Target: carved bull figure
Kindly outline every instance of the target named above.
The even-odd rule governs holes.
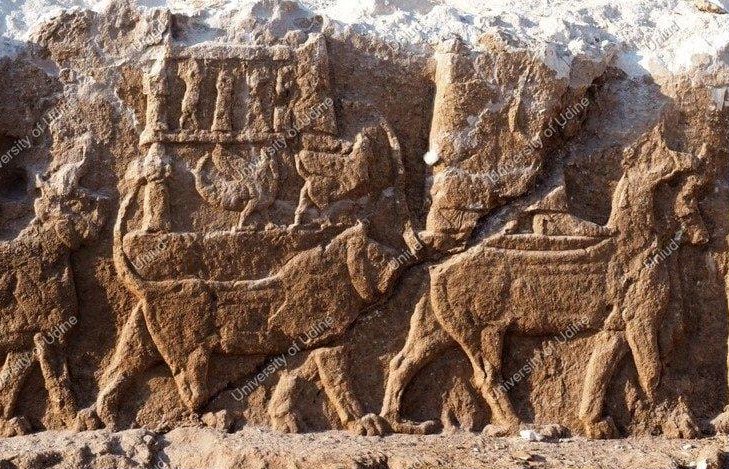
[[[118,401],[129,381],[162,360],[169,367],[182,401],[189,411],[198,412],[227,384],[213,383],[208,375],[212,357],[230,357],[243,362],[262,364],[267,358],[285,353],[295,343],[303,350],[319,349],[341,336],[368,306],[381,299],[391,288],[400,272],[387,267],[414,238],[404,197],[396,188],[402,165],[396,138],[389,127],[376,129],[385,122],[376,117],[362,131],[371,142],[371,150],[360,155],[374,168],[381,168],[380,190],[369,195],[373,216],[353,223],[324,224],[319,227],[278,227],[257,231],[222,231],[207,233],[180,233],[150,228],[140,230],[125,233],[141,193],[150,194],[149,185],[160,171],[151,171],[144,165],[132,165],[129,173],[133,186],[121,203],[114,231],[114,261],[121,278],[139,301],[122,330],[110,366],[105,370],[96,404],[83,413],[84,426],[95,427],[102,423],[109,427],[116,427]],[[328,395],[340,412],[343,425],[359,433],[381,433],[383,428],[380,416],[365,415],[352,393],[340,382],[331,379],[331,368],[337,364],[336,354],[324,348],[314,353],[324,364],[318,369]],[[139,273],[124,247],[145,236],[157,237],[163,250],[188,249],[188,254],[173,255],[171,263],[184,264],[187,257],[196,256],[202,266],[195,271],[151,278]],[[261,264],[273,262],[269,275],[251,278],[251,273],[244,268],[229,274],[203,276],[198,273],[221,269],[205,267],[220,255],[216,243],[221,243],[238,254],[253,243],[270,249],[257,258],[251,249],[239,261],[261,271]],[[272,405],[271,412],[275,428],[295,430],[280,413],[281,405]],[[313,326],[327,324],[304,344],[298,339]],[[383,239],[381,226],[386,224],[388,233],[395,226],[401,239]],[[164,159],[148,159],[148,164],[164,165]],[[284,249],[278,245],[281,239],[291,240]],[[150,151],[159,153],[160,144],[152,144]],[[275,401],[280,404],[283,393],[278,391]],[[171,262],[159,261],[163,270]],[[145,208],[155,205],[145,198]]]

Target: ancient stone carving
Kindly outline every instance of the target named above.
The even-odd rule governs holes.
[[[0,107],[11,117],[77,93],[86,101],[31,144],[20,145],[12,136],[28,133],[9,117],[0,120],[0,298],[6,359],[0,380],[0,433],[17,434],[41,427],[173,428],[192,421],[227,431],[262,425],[286,433],[342,427],[357,434],[430,433],[439,428],[507,435],[529,424],[529,439],[568,433],[596,438],[653,433],[690,438],[723,407],[724,362],[697,349],[724,342],[725,291],[715,278],[726,277],[727,193],[724,111],[712,105],[712,91],[671,78],[639,79],[622,71],[597,40],[600,57],[585,53],[554,65],[561,46],[549,43],[525,46],[493,24],[493,36],[444,39],[438,47],[393,48],[330,20],[314,21],[290,2],[258,2],[251,17],[217,29],[200,17],[123,8],[112,14],[67,12],[42,30],[30,56],[8,60],[2,83],[13,83],[16,59],[49,84],[43,98],[14,100],[25,91],[0,87]],[[102,188],[116,204],[114,229],[103,230],[105,198],[82,187]],[[78,318],[71,348],[52,334]],[[548,358],[541,352],[559,336],[565,339]],[[718,431],[729,429],[726,412],[713,422]],[[33,162],[5,161],[23,149]],[[64,145],[85,132],[96,142]],[[53,162],[40,150],[53,147]],[[39,391],[29,399],[20,389]]]
[[[570,90],[565,81],[557,79],[546,66],[525,52],[503,53],[488,53],[501,47],[499,43],[487,44],[488,50],[480,52],[471,51],[459,40],[455,39],[442,44],[436,55],[436,90],[428,159],[432,161],[433,179],[430,188],[431,204],[423,236],[427,243],[440,250],[452,250],[463,246],[481,217],[529,190],[549,158],[549,151],[562,137],[560,128],[553,123],[565,101],[579,101],[581,89]],[[513,69],[519,70],[520,79],[514,82]]]
[[[247,151],[248,157],[224,155],[224,147],[217,145],[211,156],[206,156],[201,159],[194,171],[197,190],[207,202],[225,209],[241,212],[237,229],[242,229],[246,227],[249,216],[256,212],[266,214],[268,209],[274,202],[278,193],[279,174],[276,161],[262,149],[258,156],[250,154],[256,151],[255,147]],[[213,172],[207,169],[211,161],[218,167],[226,168],[225,173]],[[222,174],[231,175],[238,178],[231,181],[228,177]]]
[[[274,427],[294,432],[303,429],[291,409],[295,395],[292,391],[296,375],[319,376],[345,427],[360,433],[382,433],[388,428],[379,416],[366,414],[350,388],[338,348],[316,349],[340,337],[366,308],[389,292],[400,272],[385,267],[413,238],[408,209],[397,185],[403,173],[399,142],[386,120],[370,107],[359,103],[344,103],[347,132],[353,127],[354,142],[332,132],[323,145],[313,146],[304,139],[321,128],[315,121],[331,119],[333,100],[321,82],[328,74],[319,75],[313,89],[310,78],[293,73],[293,65],[283,66],[276,61],[297,60],[301,69],[326,59],[326,49],[310,49],[322,41],[314,37],[296,51],[288,48],[244,48],[217,60],[218,50],[207,51],[211,58],[199,62],[196,53],[182,49],[177,56],[156,62],[148,79],[157,84],[161,74],[172,84],[174,71],[181,70],[187,87],[204,82],[216,69],[216,100],[201,100],[198,91],[157,90],[148,95],[148,105],[161,108],[147,114],[149,119],[166,119],[166,126],[149,120],[140,142],[145,155],[127,169],[127,192],[120,206],[114,230],[114,261],[119,274],[138,301],[120,335],[110,366],[106,369],[95,405],[83,412],[84,425],[97,426],[96,417],[109,426],[115,426],[118,401],[129,381],[162,359],[172,373],[182,402],[191,411],[199,411],[228,385],[228,380],[213,380],[208,372],[215,356],[237,356],[259,367],[267,358],[295,348],[315,351],[301,368],[282,378],[269,408]],[[173,206],[175,181],[191,173],[195,192],[188,196],[225,211],[240,212],[235,230],[202,230],[198,227],[181,227]],[[295,116],[301,99],[322,94],[322,104],[302,120],[292,118],[293,132],[278,133],[282,114]],[[296,168],[302,176],[300,201],[293,190],[284,195],[279,189],[286,168]],[[237,86],[247,86],[249,112],[236,114],[231,108]],[[312,201],[326,216],[301,224],[303,200]],[[218,265],[217,251],[224,246],[235,249],[237,259]],[[397,241],[381,241],[383,223],[396,230]],[[160,262],[150,262],[143,246],[155,246]],[[315,337],[300,342],[301,333],[322,324]],[[275,93],[279,96],[276,117],[266,114]],[[265,216],[265,224],[248,224],[253,213]],[[171,127],[178,108],[181,115],[179,128]],[[208,144],[213,150],[200,158],[198,150]],[[198,265],[190,266],[188,256],[194,256]],[[129,231],[136,218],[142,225]],[[270,249],[280,249],[280,255],[271,256]],[[146,262],[133,262],[137,253]],[[214,103],[213,111],[204,107],[205,103]],[[202,129],[207,117],[211,129]]]
[[[317,150],[306,148],[296,155],[296,169],[305,181],[301,191],[294,224],[298,225],[302,223],[302,217],[309,207],[314,206],[321,211],[327,210],[326,218],[331,218],[344,212],[358,209],[358,205],[370,203],[382,190],[387,188],[387,179],[381,180],[381,175],[389,173],[393,167],[399,176],[403,171],[400,150],[396,135],[387,122],[374,111],[359,103],[347,102],[345,106],[374,115],[376,119],[358,134],[353,144],[343,142],[332,150],[328,149]],[[392,157],[390,161],[375,158],[375,155],[387,150],[382,144],[390,145]],[[384,131],[387,139],[381,141],[378,148],[377,133]]]
[[[31,427],[24,417],[16,414],[16,406],[27,379],[37,363],[41,370],[52,413],[68,427],[74,427],[77,410],[75,397],[72,392],[64,349],[68,339],[68,334],[79,321],[78,307],[73,274],[70,263],[70,253],[97,236],[105,221],[106,197],[91,192],[81,187],[81,179],[89,169],[88,153],[91,143],[85,139],[74,147],[78,161],[58,165],[34,181],[39,194],[34,202],[35,218],[14,238],[0,242],[2,261],[0,311],[3,327],[2,351],[6,355],[0,375],[0,435],[9,436],[30,432]],[[33,181],[22,175],[20,191],[29,191]],[[27,174],[22,167],[16,167],[18,174]]]
[[[588,222],[576,224],[572,215],[564,226],[589,227],[589,237],[582,228],[573,233],[545,229],[538,210],[531,210],[536,229],[526,233],[505,233],[494,236],[430,269],[430,292],[419,302],[411,321],[409,336],[403,349],[391,362],[382,413],[396,431],[426,433],[438,427],[434,421],[418,424],[400,420],[400,403],[405,386],[422,367],[454,342],[466,353],[473,368],[473,381],[492,411],[493,423],[507,431],[518,429],[520,422],[504,389],[500,389],[504,336],[509,333],[545,335],[556,334],[575,324],[584,323],[584,330],[597,332],[584,383],[579,413],[587,436],[598,438],[617,436],[617,431],[610,418],[602,416],[603,402],[610,379],[620,358],[629,351],[635,361],[641,386],[649,399],[653,400],[661,375],[662,363],[658,347],[657,331],[670,298],[668,274],[666,264],[650,265],[646,263],[659,249],[662,235],[656,232],[655,195],[660,184],[685,175],[675,216],[680,217],[687,240],[694,243],[706,242],[707,234],[692,195],[697,187],[696,173],[700,160],[694,156],[670,150],[664,141],[659,127],[623,153],[624,173],[614,192],[611,216],[602,231]]]

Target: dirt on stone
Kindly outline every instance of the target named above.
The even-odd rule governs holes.
[[[0,436],[0,462],[0,467],[390,467],[656,467],[719,467],[729,425],[726,406],[729,173],[729,69],[719,55],[686,72],[633,76],[620,67],[614,54],[576,56],[558,68],[529,44],[495,28],[473,41],[451,35],[433,47],[403,48],[289,2],[262,1],[245,20],[215,29],[196,16],[121,2],[103,11],[67,10],[45,22],[17,55],[0,58],[0,354]]]

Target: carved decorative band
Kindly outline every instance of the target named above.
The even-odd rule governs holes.
[[[187,47],[179,47],[173,48],[172,52],[165,58],[170,59],[193,59],[216,60],[236,59],[242,61],[264,60],[283,61],[293,60],[295,54],[293,50],[289,47],[281,45],[265,46],[244,46],[226,45],[219,48],[207,45],[204,47],[195,46]]]
[[[140,144],[143,145],[155,143],[261,143],[268,144],[279,139],[286,139],[286,134],[282,132],[254,132],[250,131],[230,132],[220,132],[205,130],[191,131],[169,132],[149,131],[145,129],[140,138]]]

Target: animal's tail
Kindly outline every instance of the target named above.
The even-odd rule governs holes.
[[[115,222],[113,235],[114,239],[113,246],[113,257],[116,270],[122,279],[134,293],[141,296],[145,282],[137,272],[135,268],[124,252],[123,244],[124,232],[124,224],[128,214],[131,203],[137,196],[142,185],[142,179],[138,179],[134,182],[134,186],[124,198],[120,204],[116,222]]]

